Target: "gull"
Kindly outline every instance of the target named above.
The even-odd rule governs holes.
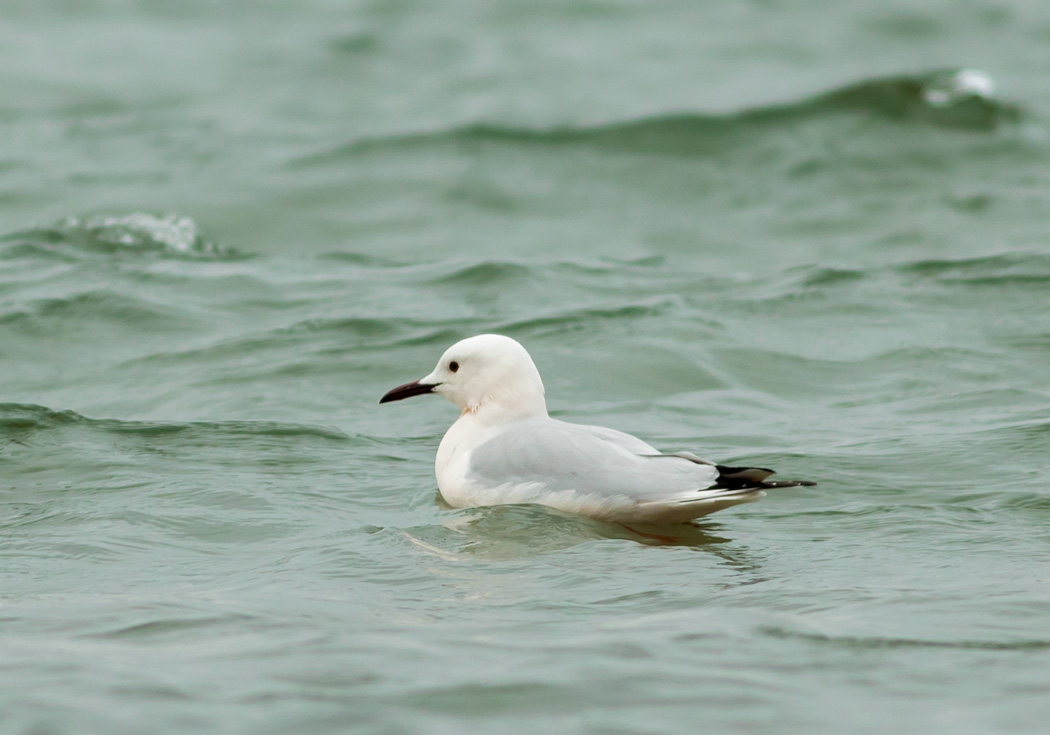
[[[808,481],[769,481],[772,469],[722,466],[686,452],[664,454],[637,437],[609,428],[565,422],[548,416],[542,379],[530,355],[518,341],[498,334],[483,334],[458,341],[443,354],[431,374],[392,389],[379,400],[382,404],[428,393],[443,395],[462,411],[440,442],[435,464],[439,492],[447,503],[455,508],[533,503],[611,523],[657,525],[685,523],[722,509],[761,498],[768,489],[816,484]]]

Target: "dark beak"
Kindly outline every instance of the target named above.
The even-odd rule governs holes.
[[[379,401],[380,404],[400,400],[419,395],[431,393],[436,386],[432,384],[422,384],[418,381],[414,381],[397,387],[389,391]]]

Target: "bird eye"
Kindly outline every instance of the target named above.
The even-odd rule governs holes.
[[[454,373],[458,371],[459,367],[459,363],[455,361],[451,361],[448,366],[450,371]]]

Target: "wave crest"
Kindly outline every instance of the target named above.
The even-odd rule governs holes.
[[[5,243],[7,254],[20,254],[28,250],[37,253],[43,251],[67,255],[82,253],[152,253],[181,256],[218,256],[229,255],[233,252],[223,248],[205,238],[192,218],[176,214],[159,215],[138,212],[125,215],[97,215],[86,217],[67,217],[51,225],[19,231],[0,237],[0,243]]]
[[[995,96],[995,83],[986,72],[962,68],[864,79],[793,102],[758,107],[725,114],[694,112],[663,113],[632,120],[601,123],[596,125],[543,128],[526,128],[479,122],[441,130],[362,139],[297,159],[291,167],[322,165],[337,159],[374,151],[432,145],[482,143],[545,146],[588,145],[680,154],[700,154],[722,150],[727,141],[746,137],[764,129],[845,115],[860,115],[899,124],[990,132],[1022,120],[1022,109]]]

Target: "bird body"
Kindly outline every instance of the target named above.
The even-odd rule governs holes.
[[[479,335],[450,346],[430,375],[387,392],[381,403],[432,392],[444,395],[463,411],[441,440],[434,466],[441,495],[453,508],[523,503],[535,503],[609,522],[656,524],[685,522],[730,506],[759,499],[768,488],[814,484],[807,482],[770,482],[771,470],[720,466],[688,453],[663,454],[639,438],[609,428],[575,424],[551,418],[547,412],[542,381],[530,356],[518,342],[500,335]]]

